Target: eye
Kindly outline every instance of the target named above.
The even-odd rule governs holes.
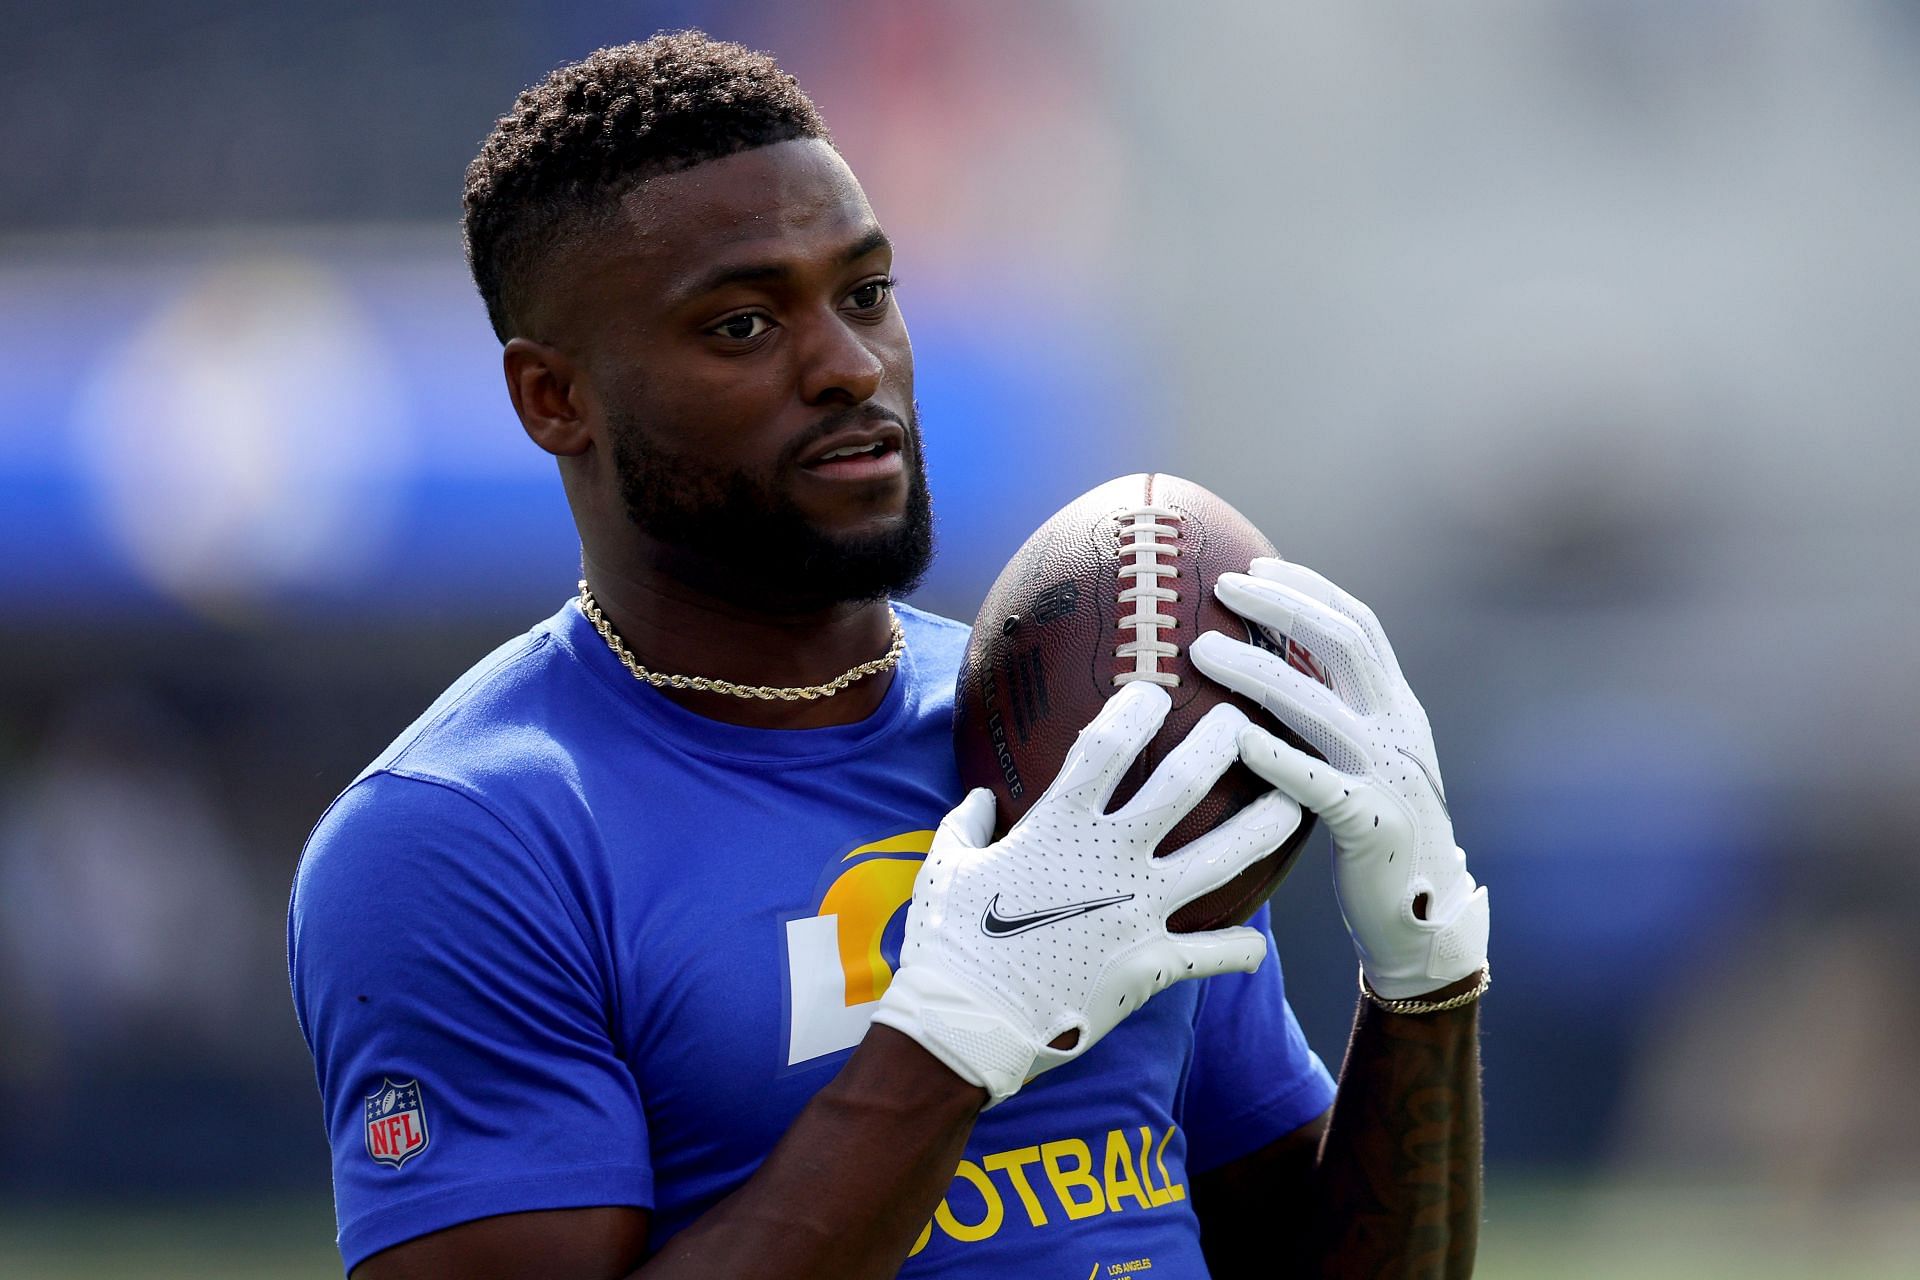
[[[889,276],[865,282],[857,287],[848,295],[848,301],[856,311],[877,312],[883,308],[897,286],[898,281],[895,277]]]
[[[731,316],[712,327],[708,332],[736,341],[746,341],[759,337],[772,328],[772,321],[764,313],[755,311]]]

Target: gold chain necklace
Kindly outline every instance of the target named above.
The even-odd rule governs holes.
[[[833,696],[859,680],[893,669],[905,650],[904,632],[897,615],[889,604],[891,643],[885,655],[856,666],[824,684],[803,687],[751,686],[713,678],[651,672],[633,656],[603,613],[585,579],[580,580],[576,605],[635,679],[657,688],[688,689],[751,699],[789,701],[814,700]]]

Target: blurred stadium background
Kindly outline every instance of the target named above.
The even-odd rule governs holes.
[[[1916,543],[1920,541],[1920,7],[1904,2],[1565,0],[1437,5],[1065,3],[611,3],[4,0],[0,60],[0,1049],[0,1276],[322,1276],[337,1274],[318,1101],[285,990],[281,916],[297,850],[319,810],[455,673],[570,593],[577,551],[551,467],[519,435],[457,240],[462,168],[517,88],[589,48],[690,24],[776,52],[820,101],[897,243],[941,519],[943,557],[919,602],[965,618],[1020,537],[1067,497],[1122,470],[1173,469],[1235,500],[1283,547],[1376,604],[1434,718],[1461,834],[1499,905],[1485,1043],[1490,1182],[1485,1276],[1911,1276],[1920,1254],[1920,898]],[[1275,918],[1296,1004],[1322,1055],[1338,1060],[1353,999],[1353,964],[1319,857],[1283,889]]]

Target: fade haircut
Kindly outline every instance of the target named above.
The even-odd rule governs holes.
[[[496,335],[503,343],[522,329],[541,269],[568,241],[607,225],[623,197],[644,179],[793,138],[833,141],[814,103],[768,55],[690,30],[598,50],[519,93],[510,111],[498,120],[464,175],[464,238],[470,269]]]

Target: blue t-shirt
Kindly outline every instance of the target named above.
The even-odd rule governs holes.
[[[606,1205],[649,1208],[655,1247],[743,1183],[859,1040],[896,964],[910,886],[939,820],[961,795],[950,744],[953,689],[967,634],[963,625],[900,606],[907,650],[879,710],[857,724],[809,730],[760,731],[701,718],[632,678],[571,603],[467,673],[345,791],[311,835],[293,888],[288,941],[295,1004],[315,1062],[331,1145],[340,1247],[346,1266],[419,1234],[503,1212]],[[1294,1130],[1328,1106],[1333,1083],[1286,1007],[1278,961],[1270,956],[1258,973],[1182,983],[1157,996],[1092,1050],[980,1117],[953,1182],[901,1276],[1073,1275],[1143,1259],[1166,1275],[1204,1275],[1187,1179]]]

